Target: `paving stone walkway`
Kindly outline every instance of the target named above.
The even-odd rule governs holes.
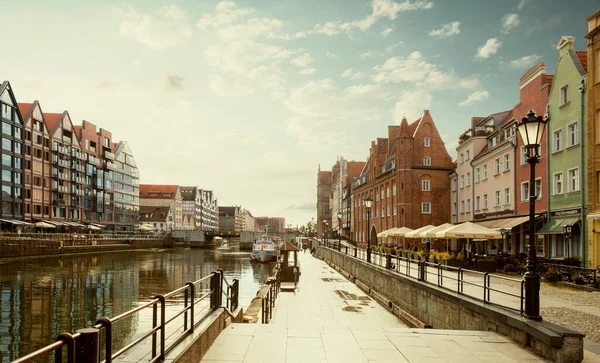
[[[202,363],[231,362],[241,363],[302,362],[355,363],[400,362],[536,362],[542,360],[529,351],[493,332],[459,331],[409,328],[341,275],[321,261],[306,254],[300,254],[302,276],[296,292],[281,292],[270,324],[233,324],[223,331],[203,358]]]

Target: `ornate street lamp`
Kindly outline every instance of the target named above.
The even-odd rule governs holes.
[[[570,258],[571,246],[572,226],[564,226],[563,229],[564,236],[567,241],[567,258]]]
[[[323,222],[324,223],[323,236],[326,246],[328,242],[327,234],[328,224],[328,223],[325,219]]]
[[[367,262],[371,263],[371,258],[370,237],[370,230],[371,232],[370,223],[370,218],[372,202],[373,202],[372,198],[370,196],[366,198],[365,197],[364,201],[366,209],[367,217],[368,241],[367,239]]]
[[[342,213],[340,212],[339,211],[337,215],[338,221],[338,251],[341,251],[341,231],[342,217]]]
[[[521,121],[518,126],[519,133],[526,149],[526,160],[530,165],[529,196],[530,203],[529,218],[529,238],[527,264],[527,271],[524,276],[525,282],[525,317],[534,320],[541,320],[540,311],[540,276],[537,271],[536,254],[535,217],[535,203],[537,198],[535,187],[535,166],[540,160],[539,154],[541,146],[543,133],[548,120],[548,116],[536,116],[535,110],[530,110],[527,114]]]

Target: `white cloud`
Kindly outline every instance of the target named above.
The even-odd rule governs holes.
[[[503,43],[497,40],[499,39],[496,38],[491,38],[487,40],[485,44],[477,49],[477,53],[476,57],[484,59],[488,58],[497,52],[502,45]]]
[[[357,95],[362,95],[376,91],[381,89],[381,85],[377,84],[368,84],[366,85],[359,85],[351,86],[345,89],[344,88],[344,93],[348,94]]]
[[[442,38],[447,38],[460,33],[460,29],[459,28],[461,24],[460,20],[454,22],[442,25],[442,27],[438,29],[432,30],[428,33],[431,36]]]
[[[184,11],[175,5],[161,7],[157,16],[141,13],[130,7],[124,10],[120,8],[121,21],[119,27],[119,31],[122,35],[135,38],[139,42],[152,48],[163,49],[178,45],[192,37],[193,31],[191,26]]]
[[[239,8],[234,1],[222,1],[216,5],[214,13],[203,15],[196,24],[200,28],[204,30],[215,30],[223,26],[231,24],[237,21],[241,18],[254,12],[254,9],[250,8]]]
[[[519,26],[520,24],[519,14],[517,13],[512,13],[510,14],[506,14],[502,19],[502,32],[506,34],[512,29]]]
[[[326,57],[335,58],[339,57],[338,56],[337,54],[331,52],[327,52],[326,55]]]
[[[298,67],[308,67],[313,61],[312,57],[309,53],[305,53],[300,56],[291,60],[291,64],[292,64]]]
[[[302,70],[298,73],[305,75],[308,75],[316,73],[318,70],[314,68],[307,68]]]
[[[345,22],[335,21],[328,22],[324,24],[316,24],[311,32],[312,33],[324,34],[329,36],[338,34],[343,32],[348,33],[354,30],[358,30],[365,31],[375,24],[380,18],[387,18],[393,21],[400,12],[429,9],[433,7],[433,2],[420,0],[414,1],[406,0],[400,3],[390,0],[371,0],[372,13],[368,15],[363,19]]]
[[[405,58],[395,57],[390,58],[382,65],[378,65],[374,67],[375,73],[373,80],[378,83],[412,83],[420,87],[434,90],[437,89],[469,89],[479,86],[479,81],[472,77],[468,78],[460,77],[452,70],[442,70],[436,65],[427,61],[420,52],[416,51]]]
[[[386,37],[394,31],[394,28],[392,27],[388,27],[384,29],[381,33],[382,36],[385,37]]]
[[[533,54],[533,55],[524,56],[514,60],[507,62],[502,62],[500,65],[501,68],[509,70],[525,70],[530,68],[534,66],[542,57],[538,55]]]
[[[415,90],[413,91],[403,91],[398,98],[393,110],[393,117],[396,123],[400,123],[403,117],[406,117],[409,123],[422,116],[424,110],[430,108],[432,101],[432,96],[429,92],[422,90]]]
[[[520,0],[518,5],[517,9],[520,10],[530,1],[528,0]]]
[[[465,106],[470,105],[476,102],[487,100],[489,98],[489,94],[488,91],[476,91],[469,95],[467,99],[463,101],[458,104],[460,106]]]
[[[349,78],[353,80],[359,79],[363,77],[364,75],[364,73],[360,72],[355,72],[351,69],[346,69],[341,75],[342,78]]]

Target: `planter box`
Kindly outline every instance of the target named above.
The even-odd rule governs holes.
[[[442,260],[442,264],[446,266],[455,267],[457,268],[462,267],[463,263],[463,261],[455,259],[453,260]]]
[[[476,271],[483,272],[489,272],[491,273],[496,272],[496,262],[494,261],[476,261],[476,265],[475,267]]]

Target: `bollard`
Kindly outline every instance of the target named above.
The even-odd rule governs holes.
[[[96,363],[100,363],[99,334],[99,329],[95,328],[85,328],[76,331],[82,335],[76,339],[76,362]]]

